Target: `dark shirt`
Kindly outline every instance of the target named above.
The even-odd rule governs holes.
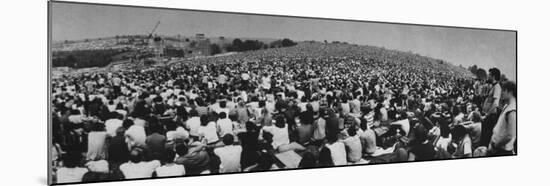
[[[238,136],[241,142],[241,145],[243,149],[241,155],[241,167],[247,167],[256,163],[256,162],[259,157],[258,150],[259,152],[259,144],[258,139],[259,131],[257,130],[255,131],[250,131],[242,133],[239,133]]]
[[[146,144],[149,150],[154,153],[158,153],[162,154],[163,150],[164,152],[166,141],[166,137],[163,135],[156,133],[154,133],[146,137]],[[161,157],[156,157],[159,158]]]
[[[252,150],[258,150],[258,142],[259,130],[255,130],[257,131],[248,131],[243,133],[239,133],[238,136],[241,141],[241,145],[243,149],[243,151]]]
[[[336,136],[339,132],[339,119],[335,117],[331,117],[326,119],[326,130],[327,136],[331,136],[329,135]]]
[[[123,136],[115,136],[110,140],[110,144],[108,150],[109,158],[108,156],[109,162],[114,162],[118,163],[127,162],[128,160],[129,152],[128,147],[125,141],[125,137]]]
[[[415,160],[430,160],[435,159],[435,157],[436,153],[432,144],[431,143],[428,143],[424,144],[420,144],[413,146],[413,147],[410,152],[414,154],[415,156]]]

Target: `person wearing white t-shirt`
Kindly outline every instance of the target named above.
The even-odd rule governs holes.
[[[213,103],[211,103],[207,106],[208,108],[208,110],[216,112],[218,114],[220,111],[220,102],[213,101]]]
[[[116,110],[116,106],[117,106],[114,102],[113,100],[109,100],[108,105],[107,103],[107,107],[109,111],[110,112],[114,112]]]
[[[81,158],[81,154],[73,152],[68,152],[64,157],[64,162],[63,160],[64,167],[57,169],[56,173],[57,183],[65,183],[82,182],[83,175],[89,172],[87,168],[79,167],[78,166],[82,157]]]
[[[271,78],[267,75],[269,74],[264,74],[264,75],[261,79],[261,83],[262,81],[261,85],[263,89],[267,89],[267,90],[271,89]]]
[[[346,149],[344,143],[338,141],[337,136],[333,135],[328,135],[327,137],[328,143],[324,146],[326,147],[330,150],[332,159],[335,166],[344,165],[348,164],[347,163],[347,158]]]
[[[225,112],[221,112],[219,115],[220,119],[218,119],[217,124],[216,122],[219,136],[223,136],[226,134],[232,134],[233,132],[233,124],[231,120],[226,117],[226,113]]]
[[[190,111],[191,118],[189,118],[186,122],[186,127],[189,131],[189,135],[192,137],[197,137],[199,136],[198,129],[200,127],[201,123],[201,119],[197,111],[193,109],[193,110]]]
[[[82,177],[88,172],[88,168],[76,167],[71,168],[63,167],[57,170],[57,183],[67,183],[82,182]]]
[[[112,137],[116,136],[116,130],[120,127],[122,126],[123,121],[120,119],[116,117],[112,117],[112,118],[105,121],[105,127],[108,134]],[[118,113],[115,115],[118,116]]]
[[[219,157],[221,162],[219,171],[220,173],[237,172],[241,171],[241,167],[240,163],[242,148],[240,145],[233,145],[234,141],[234,139],[233,135],[227,134],[223,136],[223,142],[226,146],[214,149],[214,154],[215,154]]]
[[[143,178],[151,178],[155,169],[161,166],[160,161],[156,160],[150,161],[149,162],[143,161],[143,150],[140,148],[134,148],[130,153],[130,161],[121,165],[120,165],[119,169],[123,174],[126,179]]]
[[[125,131],[126,141],[129,146],[129,147],[138,146],[145,146],[146,136],[145,130],[143,126],[137,125],[135,125],[135,124],[131,126]]]
[[[244,102],[248,102],[249,100],[248,101],[248,96],[247,92],[243,90],[243,91],[240,92],[240,96]]]
[[[304,113],[307,109],[307,104],[309,103],[304,100],[306,99],[301,99],[303,100],[296,105],[300,108],[300,113]]]
[[[216,123],[213,121],[208,121],[208,117],[206,116],[201,116],[201,125],[198,129],[199,139],[206,140],[206,143],[209,144],[213,144],[219,141],[219,140],[216,127]]]
[[[89,170],[89,171],[99,173],[109,173],[109,162],[103,159],[102,160],[92,161],[87,162],[85,165]]]
[[[161,166],[156,168],[155,171],[157,175],[157,177],[179,176],[181,176],[185,175],[185,168],[183,165],[177,164],[174,163],[175,156],[175,152],[171,150],[169,150],[165,152],[164,163],[165,164]]]
[[[226,114],[226,116],[222,118],[229,118],[228,117],[228,115],[230,111],[230,108],[227,107],[227,101],[224,100],[219,102],[217,107],[213,109],[217,114],[219,114],[223,112],[227,113]],[[221,118],[223,117],[219,117]]]
[[[185,140],[189,138],[189,132],[182,127],[180,126],[174,130],[170,130],[166,132],[166,135],[167,141],[175,141],[177,139]]]
[[[272,145],[274,149],[276,149],[280,146],[282,145],[286,145],[290,143],[288,130],[288,126],[285,122],[283,117],[279,117],[275,119],[277,120],[276,121],[274,126],[263,127],[263,131],[271,133],[273,136],[273,140]]]
[[[88,160],[105,159],[107,154],[106,153],[106,141],[108,137],[108,135],[103,125],[99,123],[94,123],[92,126],[92,131],[88,133],[88,143],[86,156],[86,160]]]

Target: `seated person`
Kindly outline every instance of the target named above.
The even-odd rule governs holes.
[[[258,140],[260,131],[258,126],[252,122],[251,121],[247,121],[245,125],[246,125],[246,132],[244,132],[237,134],[238,137],[243,150],[242,152],[241,159],[241,167],[247,167],[253,164],[257,160],[259,156],[257,152],[259,149],[259,142]]]
[[[240,162],[241,158],[242,148],[240,145],[234,145],[234,138],[232,134],[225,134],[223,137],[223,142],[225,146],[214,149],[214,154],[219,157],[221,162],[220,165],[219,172],[222,173],[233,172],[237,172],[241,171]]]
[[[320,167],[328,167],[333,166],[335,165],[332,158],[332,154],[330,149],[326,147],[324,147],[320,150],[319,154],[319,158],[318,165]]]
[[[459,158],[472,157],[472,143],[471,139],[467,133],[465,127],[461,125],[456,125],[452,130],[451,132],[453,137],[453,142],[456,146],[456,149],[452,155],[453,158]]]
[[[156,160],[150,161],[144,161],[144,150],[139,147],[135,147],[131,150],[130,155],[130,161],[121,165],[120,165],[119,169],[123,174],[126,179],[141,178],[150,178],[152,177],[153,173],[157,167],[161,166],[160,161]]]
[[[347,155],[345,146],[343,142],[339,141],[337,136],[333,135],[327,135],[327,139],[328,141],[326,145],[324,146],[330,150],[332,159],[335,166],[344,165],[348,164],[347,163]]]
[[[308,151],[306,151],[302,156],[302,158],[298,166],[298,168],[310,168],[317,167],[317,163],[314,154]]]
[[[205,144],[211,145],[216,144],[219,140],[216,127],[215,119],[214,115],[213,117],[212,115],[210,119],[209,116],[204,115],[202,116],[201,117],[201,125],[198,129],[199,139],[203,140],[207,143]]]
[[[260,155],[258,161],[253,165],[244,169],[243,168],[243,172],[250,172],[261,171],[274,170],[278,169],[276,165],[275,166],[275,161],[274,156],[264,151],[260,153]]]
[[[362,145],[362,150],[364,154],[368,155],[372,154],[376,151],[377,147],[376,142],[376,135],[374,131],[368,127],[368,123],[364,122],[363,121],[360,125],[362,131],[359,135],[360,140]]]
[[[357,133],[357,129],[355,127],[351,127],[347,129],[349,135],[345,140],[344,138],[343,142],[346,148],[347,154],[347,158],[348,162],[354,163],[360,161],[362,157],[362,146],[361,142],[360,137]]]
[[[83,167],[79,167],[79,165],[82,159],[82,155],[80,153],[76,152],[69,152],[63,156],[63,167],[59,168],[56,173],[57,184],[58,183],[64,183],[81,182],[83,177],[88,171],[88,169]]]
[[[155,170],[157,177],[179,176],[185,175],[185,168],[183,165],[177,164],[174,163],[174,159],[176,154],[173,150],[166,150],[162,163],[163,163],[163,165],[155,169]]]
[[[183,165],[185,167],[185,171],[187,175],[197,175],[204,171],[209,169],[210,158],[208,154],[205,149],[205,145],[199,142],[195,142],[188,146],[185,144],[178,144],[176,147],[176,152],[178,156],[175,161],[176,165],[177,164]]]
[[[428,134],[427,136],[428,131],[426,129],[423,125],[416,125],[413,129],[415,140],[412,145],[410,150],[409,151],[409,161],[424,160],[430,160],[435,159],[436,155],[436,153],[432,144],[433,143],[429,143]]]
[[[472,141],[472,149],[475,149],[481,145],[481,141],[482,125],[481,127],[482,122],[480,113],[476,111],[473,111],[469,116],[469,122],[466,122],[462,124],[466,129]]]
[[[273,137],[272,147],[279,152],[285,152],[291,150],[305,150],[305,148],[301,145],[295,142],[290,143],[289,135],[288,130],[288,124],[286,124],[285,119],[284,117],[278,117],[277,116],[275,125],[273,126],[266,127],[262,128],[262,132],[264,132],[271,133]]]
[[[233,134],[233,123],[230,119],[226,117],[226,113],[225,112],[221,112],[220,111],[218,120],[216,122],[217,129],[219,136],[223,136],[227,134]]]

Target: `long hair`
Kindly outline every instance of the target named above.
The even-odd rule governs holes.
[[[319,153],[319,166],[334,166],[334,164],[332,158],[330,149],[326,148],[328,147],[323,147]]]

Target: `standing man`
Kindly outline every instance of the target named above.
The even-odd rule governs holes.
[[[517,127],[516,114],[516,105],[517,89],[515,83],[508,81],[502,82],[502,98],[506,103],[502,112],[498,118],[497,122],[492,132],[493,132],[490,143],[489,142],[488,153],[490,155],[510,155],[515,154],[516,132]]]
[[[121,91],[121,85],[122,81],[118,76],[114,76],[116,77],[112,78],[112,84],[115,97],[118,97],[120,95]]]
[[[224,92],[226,91],[227,87],[227,82],[229,78],[222,72],[222,74],[221,72],[217,79],[218,83],[220,86],[221,91]]]
[[[489,71],[489,77],[488,81],[491,85],[491,89],[488,96],[486,98],[483,105],[483,111],[485,115],[485,119],[482,125],[482,138],[481,145],[484,146],[488,145],[491,138],[493,129],[497,121],[498,117],[499,105],[501,97],[501,91],[502,93],[501,87],[499,82],[501,75],[500,70],[496,68],[490,68]]]
[[[249,85],[250,75],[249,76],[248,72],[243,72],[241,75],[241,89],[243,90],[247,90],[249,89]]]

